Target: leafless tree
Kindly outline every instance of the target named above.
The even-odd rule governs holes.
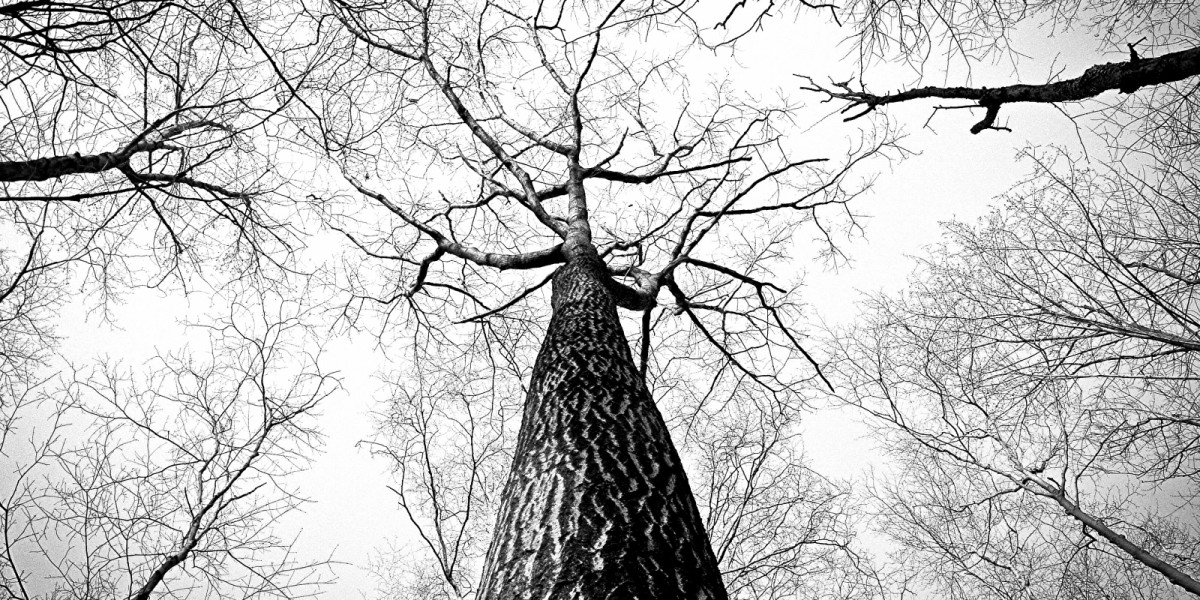
[[[481,599],[547,593],[563,584],[585,597],[609,594],[726,597],[698,508],[652,391],[698,374],[723,394],[736,382],[792,419],[822,376],[795,326],[800,311],[791,283],[772,276],[806,225],[831,253],[843,228],[856,225],[846,204],[869,184],[850,174],[855,166],[892,147],[891,134],[870,135],[835,156],[816,155],[780,135],[792,108],[751,102],[723,84],[690,86],[680,72],[693,34],[678,6],[650,1],[521,6],[486,2],[372,4],[339,0],[309,9],[314,22],[332,16],[339,23],[323,41],[329,54],[347,58],[321,77],[327,88],[305,100],[330,114],[319,132],[298,118],[296,138],[322,141],[352,189],[317,192],[328,222],[357,250],[339,279],[351,291],[345,322],[361,327],[371,315],[408,326],[381,337],[413,344],[395,419],[408,434],[375,449],[394,457],[399,477],[417,487],[402,491],[403,507],[424,506],[429,545],[438,566],[416,574],[428,590],[428,570],[439,574],[451,596],[478,586]],[[485,390],[499,372],[521,374],[498,387],[526,392],[520,429],[514,436],[507,420],[483,426],[470,416],[509,406]],[[499,516],[478,582],[459,560],[479,555],[468,543],[480,534],[466,521],[467,506]],[[435,467],[422,439],[451,433],[460,436],[449,461]],[[510,477],[502,493],[476,481],[477,473],[511,461]],[[457,508],[441,505],[443,483],[457,494]],[[640,331],[631,349],[623,327]],[[622,326],[618,306],[633,317]]]
[[[424,377],[406,419],[475,409],[466,378],[439,380],[429,366],[486,341],[505,356],[501,368],[527,376],[536,339],[547,334],[546,274],[498,279],[493,271],[565,266],[589,290],[580,299],[598,302],[579,323],[600,319],[604,340],[588,360],[623,382],[609,391],[635,400],[631,421],[646,426],[648,453],[620,456],[609,468],[636,466],[636,476],[610,490],[620,498],[652,488],[667,504],[652,502],[615,533],[582,532],[567,543],[581,549],[599,539],[613,539],[598,577],[636,563],[640,552],[666,562],[645,584],[649,590],[672,586],[678,569],[685,589],[723,589],[694,500],[648,387],[710,368],[716,383],[743,378],[790,420],[820,372],[792,325],[800,311],[789,282],[772,280],[770,269],[786,256],[799,227],[809,223],[833,253],[838,228],[855,225],[844,205],[869,183],[849,179],[850,168],[890,147],[888,133],[866,139],[843,161],[803,153],[779,135],[791,107],[755,107],[719,83],[682,98],[663,95],[685,82],[675,70],[685,56],[666,47],[639,59],[626,49],[651,31],[688,37],[687,14],[671,4],[563,5],[556,13],[494,4],[296,4],[300,15],[282,16],[278,5],[263,3],[183,4],[150,0],[81,5],[51,1],[20,2],[1,8],[0,51],[6,52],[4,100],[12,110],[0,148],[6,228],[3,308],[5,348],[27,351],[51,339],[47,313],[61,297],[62,283],[79,279],[102,299],[135,281],[188,285],[194,274],[231,276],[264,262],[285,266],[302,224],[289,201],[306,199],[370,261],[340,275],[355,295],[345,314],[356,325],[367,307],[404,313],[417,346],[413,367]],[[288,188],[276,174],[284,147],[331,156],[355,191]],[[500,471],[536,453],[512,451],[512,442],[529,443],[538,436],[503,437],[513,413],[502,412],[483,438],[468,437],[472,469],[492,460]],[[634,363],[612,303],[634,311],[642,324]],[[650,355],[654,334],[672,339],[675,347],[703,345],[704,352]],[[22,396],[39,397],[31,377],[20,375]],[[651,521],[659,528],[649,546],[636,539]],[[695,543],[666,548],[677,528]],[[105,454],[92,456],[91,471],[110,470]],[[432,495],[420,499],[441,523],[442,512]],[[423,407],[428,389],[442,390],[437,407]],[[81,401],[39,411],[67,414]],[[659,291],[671,296],[672,308],[658,307]],[[587,449],[599,458],[612,444]],[[440,546],[443,572],[452,557]],[[509,492],[507,510],[522,510]],[[516,585],[495,583],[493,595]],[[386,448],[408,458],[410,448]],[[78,587],[64,571],[65,589]],[[488,569],[510,569],[493,559]]]
[[[294,372],[293,389],[275,387],[286,348],[272,345],[296,324],[281,320],[256,333],[233,328],[219,335],[208,362],[181,354],[159,357],[156,370],[139,375],[115,363],[76,373],[72,383],[60,387],[46,370],[54,355],[54,310],[66,304],[69,283],[97,299],[101,308],[127,284],[172,282],[193,289],[208,287],[194,277],[220,274],[212,284],[256,274],[259,265],[285,262],[293,234],[280,220],[272,172],[248,136],[280,105],[272,82],[255,80],[227,13],[214,6],[156,2],[91,3],[21,2],[3,7],[0,22],[4,86],[0,94],[6,108],[0,154],[0,408],[4,546],[0,569],[5,598],[295,597],[311,595],[324,580],[319,563],[299,561],[272,532],[273,523],[302,502],[282,479],[311,458],[317,436],[306,413],[331,390],[331,379],[317,371]]]
[[[855,511],[851,486],[822,477],[806,465],[791,424],[784,422],[781,415],[739,393],[727,399],[729,407],[720,413],[693,418],[680,436],[684,453],[696,456],[696,465],[688,467],[696,481],[696,491],[730,597],[769,600],[792,598],[877,598],[889,592],[856,538],[862,514]]]
[[[1089,598],[1100,590],[1119,597],[1164,597],[1181,590],[1200,595],[1196,499],[1198,447],[1195,392],[1197,325],[1194,297],[1198,267],[1196,163],[1161,160],[1136,173],[1119,164],[1114,169],[1088,170],[1063,153],[1032,153],[1035,174],[977,226],[955,224],[902,298],[876,298],[862,327],[838,333],[847,400],[884,424],[886,446],[899,461],[899,479],[880,486],[885,528],[906,550],[923,556],[930,581],[949,597],[1039,597],[1053,593]]]
[[[159,355],[141,372],[111,362],[75,371],[60,388],[51,382],[4,402],[0,458],[4,474],[0,494],[0,586],[6,597],[20,600],[118,598],[293,598],[314,596],[328,579],[325,560],[310,561],[292,552],[292,541],[275,536],[276,523],[304,502],[288,484],[288,475],[307,466],[321,440],[311,413],[337,387],[337,379],[319,369],[313,357],[293,345],[302,326],[287,302],[273,308],[241,309],[223,325],[213,328],[205,353]]]
[[[265,24],[271,6],[258,3],[204,3],[122,0],[82,3],[37,0],[7,4],[0,9],[0,99],[6,111],[0,126],[0,316],[0,343],[11,348],[32,334],[45,346],[52,328],[38,310],[54,303],[65,283],[77,284],[102,305],[130,284],[201,286],[195,278],[208,276],[218,288],[224,280],[263,272],[262,265],[284,265],[297,244],[293,204],[276,192],[285,183],[276,173],[280,157],[267,155],[264,124],[295,99],[293,84],[306,63],[290,53],[291,68],[264,54],[260,39],[277,30]]]

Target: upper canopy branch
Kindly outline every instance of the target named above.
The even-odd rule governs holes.
[[[620,183],[647,184],[672,176],[728,166],[732,164],[751,161],[751,157],[743,156],[674,169],[666,169],[669,164],[665,162],[653,171],[642,174],[632,173],[598,167],[583,167],[579,177],[583,180],[590,179],[598,179]],[[568,185],[565,181],[543,188],[537,192],[538,200],[544,201],[568,195]],[[496,197],[523,198],[518,192],[510,189],[501,189],[493,192],[478,204],[483,204]]]
[[[363,186],[353,178],[347,177],[348,181],[362,194],[376,201],[405,222],[430,238],[438,245],[431,260],[423,261],[422,274],[426,272],[429,264],[444,254],[449,254],[478,265],[504,270],[509,269],[532,269],[564,262],[561,244],[538,250],[513,254],[488,252],[456,242],[427,223],[416,218],[386,196]]]
[[[562,219],[549,214],[542,205],[531,176],[476,117],[463,101],[453,85],[448,72],[443,73],[433,60],[432,39],[428,12],[422,11],[419,15],[420,39],[412,41],[419,45],[419,49],[415,51],[395,45],[368,33],[369,27],[358,18],[352,6],[345,2],[339,1],[333,3],[338,10],[336,16],[345,28],[357,39],[369,45],[420,65],[463,125],[470,131],[472,136],[485,146],[488,150],[520,184],[521,193],[503,194],[515,198],[534,214],[538,220],[560,237],[566,237],[567,228]],[[529,130],[518,130],[522,135],[536,140],[542,138]]]
[[[855,120],[885,105],[917,99],[931,98],[972,100],[987,110],[984,118],[969,129],[976,134],[986,129],[1001,129],[994,125],[1001,105],[1020,102],[1053,103],[1076,101],[1094,97],[1106,91],[1115,90],[1128,94],[1142,87],[1179,81],[1200,74],[1200,46],[1152,58],[1141,58],[1131,49],[1131,61],[1090,66],[1081,76],[1072,79],[1038,85],[1018,84],[994,88],[948,87],[927,86],[889,94],[876,94],[850,88],[849,82],[833,84],[832,88],[816,84],[811,77],[797,75],[809,81],[802,89],[825,94],[830,98],[850,102],[842,111],[843,115],[862,106],[861,111],[846,117],[846,121]]]

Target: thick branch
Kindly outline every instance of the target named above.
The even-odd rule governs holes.
[[[807,77],[810,85],[801,89],[826,94],[832,99],[849,101],[843,113],[862,107],[862,111],[845,118],[847,122],[861,117],[881,106],[915,99],[932,98],[973,100],[987,111],[985,117],[971,128],[972,133],[994,128],[1000,105],[1019,102],[1052,103],[1078,101],[1093,97],[1110,90],[1116,90],[1128,94],[1142,87],[1175,82],[1200,74],[1200,47],[1151,58],[1142,58],[1133,53],[1129,61],[1091,66],[1078,78],[1038,85],[1018,84],[995,88],[945,87],[928,86],[890,94],[878,95],[851,89],[848,82],[835,84],[836,89],[820,86]]]
[[[0,162],[0,182],[31,181],[41,181],[71,175],[85,173],[97,173],[121,167],[128,163],[129,156],[123,153],[105,152],[97,155],[84,155],[76,154],[35,159],[26,161],[8,161]]]
[[[46,0],[30,0],[28,1],[18,2],[0,7],[0,16],[11,17],[15,17],[26,11],[36,8],[40,8],[50,3]]]
[[[1060,488],[1035,480],[1042,487],[1047,489],[1050,495],[1064,510],[1070,516],[1097,533],[1142,564],[1163,575],[1172,583],[1195,595],[1200,596],[1200,582],[1169,563],[1163,561],[1145,549],[1108,527],[1103,521],[1084,511],[1077,504],[1067,498],[1064,491]]]
[[[454,241],[439,231],[412,216],[401,207],[383,195],[364,187],[355,180],[347,176],[347,180],[361,193],[378,202],[406,223],[432,239],[437,245],[437,258],[444,252],[473,263],[502,270],[511,269],[532,269],[564,262],[565,258],[561,243],[548,248],[515,254],[501,254],[483,251]]]
[[[616,269],[609,267],[610,276],[605,283],[617,306],[631,311],[646,311],[657,305],[657,297],[658,291],[662,286],[661,274],[651,274],[640,269]],[[623,276],[635,278],[636,287],[627,285],[616,280],[611,276]]]
[[[38,181],[85,173],[97,173],[109,170],[126,168],[134,155],[157,150],[177,150],[177,147],[168,145],[167,141],[196,129],[217,129],[231,131],[227,126],[211,120],[198,120],[181,123],[163,130],[151,141],[145,141],[146,137],[177,111],[160,119],[119,151],[88,155],[75,154],[41,158],[24,161],[0,161],[0,182]],[[190,185],[203,186],[197,182],[184,182]]]

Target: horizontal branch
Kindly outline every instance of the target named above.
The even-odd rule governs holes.
[[[664,165],[657,169],[648,173],[642,174],[629,173],[597,167],[584,168],[581,173],[582,180],[598,179],[620,183],[642,185],[654,182],[662,178],[716,168],[742,162],[752,161],[752,157],[736,157],[698,165],[667,170]],[[568,193],[568,184],[564,182],[541,189],[536,194],[539,201],[544,201],[564,196]],[[524,196],[512,190],[494,192],[494,195],[521,200]]]
[[[1037,85],[1019,84],[993,88],[949,87],[927,86],[894,93],[879,95],[849,88],[849,82],[833,84],[836,89],[824,87],[815,83],[809,76],[799,76],[808,80],[809,86],[800,89],[826,94],[828,98],[849,101],[842,114],[863,106],[862,111],[843,119],[849,121],[860,118],[881,106],[918,99],[934,98],[971,100],[987,110],[985,117],[971,128],[971,132],[976,134],[986,129],[999,129],[993,125],[1001,105],[1020,102],[1041,103],[1055,103],[1077,101],[1093,97],[1112,89],[1128,94],[1140,88],[1183,80],[1200,74],[1200,47],[1180,51],[1153,58],[1140,58],[1131,47],[1131,59],[1125,62],[1101,64],[1090,67],[1081,76],[1067,80]]]
[[[10,4],[4,6],[0,6],[0,16],[10,17],[15,17],[26,11],[45,6],[49,4],[48,0],[27,0],[29,1],[18,2]]]
[[[41,181],[76,174],[97,173],[122,167],[128,163],[130,156],[123,153],[109,152],[92,155],[81,155],[77,153],[69,155],[41,158],[25,161],[0,161],[0,182],[33,181]]]
[[[208,120],[187,121],[160,131],[153,141],[144,141],[146,137],[164,122],[165,116],[118,151],[89,155],[73,154],[41,158],[24,161],[0,161],[0,182],[41,181],[79,174],[100,172],[127,167],[132,157],[138,154],[158,150],[174,151],[180,148],[167,144],[168,141],[195,129],[218,129],[231,132],[230,128],[223,124]]]
[[[378,202],[406,223],[432,239],[436,243],[439,257],[441,253],[449,254],[475,264],[504,270],[511,269],[532,269],[565,262],[561,243],[548,248],[520,253],[496,253],[483,251],[454,241],[433,227],[417,219],[384,195],[366,188],[351,177],[346,176],[347,180],[362,194]]]

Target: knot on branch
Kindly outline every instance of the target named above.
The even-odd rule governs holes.
[[[1007,131],[1011,132],[1011,128],[1000,126],[996,126],[995,122],[998,115],[1001,104],[999,101],[980,101],[980,106],[986,109],[984,118],[972,126],[969,131],[973,134],[977,134],[988,129]]]

